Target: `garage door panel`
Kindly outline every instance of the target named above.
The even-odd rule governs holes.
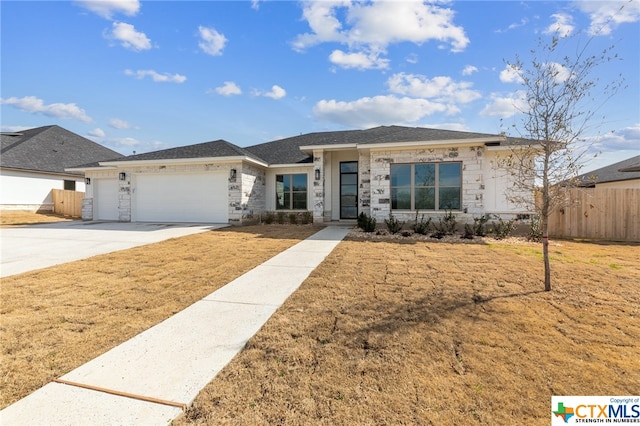
[[[225,173],[202,173],[200,174],[148,174],[135,176],[135,187],[133,193],[135,204],[134,220],[139,221],[186,222],[228,223],[228,184]]]
[[[116,179],[94,179],[94,198],[95,220],[119,220],[118,199],[118,184]]]

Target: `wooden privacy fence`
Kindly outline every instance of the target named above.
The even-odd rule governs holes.
[[[53,189],[52,195],[55,214],[74,217],[82,217],[82,203],[85,193],[69,190],[65,190]]]
[[[569,206],[553,212],[549,218],[548,230],[551,237],[596,239],[615,241],[640,242],[640,189],[636,188],[627,189],[613,188],[573,188],[568,192]]]

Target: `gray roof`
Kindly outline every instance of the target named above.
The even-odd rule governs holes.
[[[153,160],[186,159],[198,158],[229,157],[248,157],[258,161],[265,162],[261,158],[246,149],[237,146],[224,140],[217,140],[203,143],[172,148],[145,153],[132,155],[114,160],[118,162]]]
[[[283,139],[248,147],[246,149],[262,158],[271,164],[284,164],[307,163],[312,162],[312,158],[306,154],[300,151],[300,147],[320,145],[355,144],[361,145],[381,143],[394,143],[426,141],[424,142],[486,138],[500,138],[501,135],[456,131],[416,127],[388,126],[381,126],[370,129],[323,132],[311,133]]]
[[[640,179],[640,155],[621,161],[581,175],[577,177],[578,182],[578,186],[587,187],[593,187],[597,183],[604,183],[629,180]]]
[[[223,140],[178,147],[119,158],[113,161],[119,162],[153,160],[183,159],[196,158],[245,156],[269,164],[305,164],[312,163],[313,157],[299,149],[305,146],[316,146],[346,144],[362,145],[380,143],[424,142],[486,138],[495,139],[497,144],[505,137],[500,135],[414,127],[390,126],[381,126],[370,129],[322,132],[310,133],[242,148]],[[507,143],[517,143],[521,141],[507,137]],[[97,164],[86,164],[85,167],[97,166]]]
[[[64,169],[86,163],[123,157],[119,153],[56,125],[51,125],[17,132],[0,134],[1,149],[0,154],[0,167],[19,169],[27,171],[34,171],[70,174]]]

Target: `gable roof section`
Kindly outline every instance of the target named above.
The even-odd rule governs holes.
[[[285,164],[308,163],[312,162],[311,156],[301,151],[301,147],[341,145],[351,145],[355,148],[358,145],[417,142],[448,141],[470,139],[493,139],[498,142],[509,138],[499,135],[415,127],[391,126],[381,126],[364,130],[353,130],[311,133],[256,145],[245,149],[263,158],[270,164]]]
[[[264,160],[245,149],[223,140],[214,141],[172,148],[129,156],[120,158],[110,161],[99,162],[109,164],[139,161],[185,160],[190,159],[218,158],[229,157],[245,157],[264,164]]]
[[[640,179],[640,155],[630,158],[595,170],[578,176],[577,178],[578,186],[585,187],[592,187],[599,183],[603,183],[630,180]],[[631,171],[622,171],[628,169]]]
[[[51,125],[13,133],[0,133],[1,148],[0,153],[0,167],[42,172],[70,174],[64,169],[85,163],[122,157],[121,154],[56,125]]]

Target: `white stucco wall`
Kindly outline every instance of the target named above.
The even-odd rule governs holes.
[[[84,178],[76,176],[65,176],[43,173],[34,173],[2,169],[0,172],[0,204],[3,209],[9,209],[53,211],[52,189],[64,189],[64,180],[74,180],[76,183],[76,191],[83,192],[85,189]]]

